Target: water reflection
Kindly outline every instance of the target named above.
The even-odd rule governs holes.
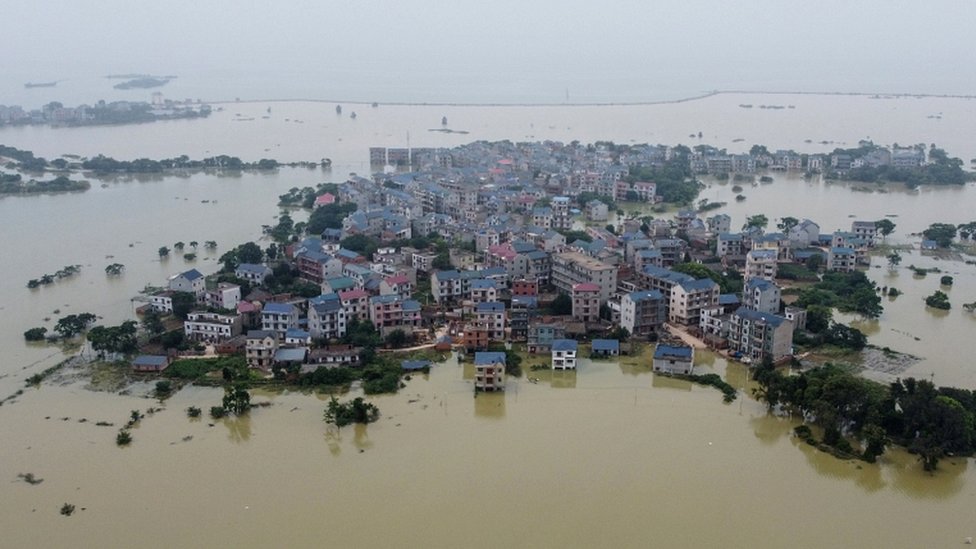
[[[558,371],[552,371],[551,375],[550,386],[553,388],[576,388],[577,384],[577,379],[578,373],[574,370],[562,370]]]
[[[476,393],[474,400],[474,413],[476,417],[492,419],[501,419],[505,417],[505,407],[506,401],[504,392],[498,392],[494,393]],[[518,389],[510,383],[508,389]]]
[[[353,425],[353,443],[356,448],[362,451],[373,447],[373,442],[369,439],[367,425],[358,423]]]
[[[243,415],[245,416],[227,417],[220,422],[228,429],[228,437],[232,442],[239,443],[247,442],[250,438],[252,429],[250,415]]]
[[[652,387],[668,389],[674,389],[689,392],[692,390],[692,383],[686,380],[678,379],[663,375],[654,374],[652,378]]]

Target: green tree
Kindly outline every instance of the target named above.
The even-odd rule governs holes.
[[[180,241],[178,241],[173,246],[176,251],[178,251],[182,252],[185,246],[184,242]]]
[[[198,242],[196,241],[190,241],[189,244],[195,251],[198,247]]]
[[[43,341],[47,332],[47,328],[43,327],[36,327],[28,330],[24,332],[24,337],[26,341]]]
[[[552,302],[550,306],[550,313],[554,315],[572,315],[572,298],[568,295],[560,292]]]
[[[745,224],[744,223],[743,229],[752,228],[756,228],[763,229],[768,225],[769,221],[766,215],[762,214],[759,214],[748,217]]]
[[[799,224],[798,218],[786,216],[788,217],[783,217],[777,225],[777,228],[784,232],[784,233],[788,233],[791,229]]]
[[[189,292],[173,292],[171,297],[173,305],[173,314],[177,317],[184,320],[187,318],[188,313],[190,313],[196,305],[196,298],[194,294]]]
[[[152,308],[143,315],[142,324],[146,332],[151,336],[155,336],[165,331],[165,327],[159,313]]]
[[[811,305],[806,309],[807,315],[806,329],[811,332],[816,333],[822,333],[829,327],[832,320],[832,311],[830,307],[819,305]]]
[[[89,313],[81,313],[79,314],[71,314],[59,319],[54,328],[54,331],[64,338],[70,338],[82,332],[96,320],[96,315]]]
[[[392,331],[387,335],[386,339],[386,343],[388,347],[393,348],[398,348],[402,347],[407,343],[408,339],[408,335],[401,329],[397,329]]]
[[[900,263],[902,259],[902,257],[896,250],[887,256],[889,270],[894,271]]]
[[[163,246],[158,249],[158,254],[160,258],[168,257],[170,250],[167,246]]]
[[[94,350],[100,353],[108,353],[125,354],[134,352],[137,348],[136,336],[137,330],[135,321],[128,320],[116,326],[95,326],[87,333],[87,338]]]
[[[890,219],[885,218],[875,222],[875,226],[878,232],[882,235],[884,240],[888,236],[894,232],[896,225]]]
[[[949,310],[951,307],[947,294],[938,290],[931,295],[925,298],[925,302],[927,306],[943,310]]]
[[[225,386],[225,394],[222,400],[222,408],[239,416],[246,414],[251,409],[250,399],[250,395],[246,388],[242,385],[236,385],[232,387],[230,386]]]
[[[923,234],[926,239],[933,240],[941,247],[947,247],[951,245],[952,239],[956,237],[957,229],[955,225],[943,223],[934,223],[924,230]]]
[[[125,268],[123,264],[118,263],[114,263],[109,265],[105,267],[105,272],[107,276],[118,276],[123,273]]]

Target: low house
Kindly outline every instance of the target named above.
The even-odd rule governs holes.
[[[258,284],[263,284],[266,278],[272,274],[272,270],[268,267],[264,265],[257,264],[241,263],[235,268],[235,275],[237,278]]]
[[[578,346],[577,341],[569,339],[557,339],[552,342],[551,352],[552,362],[552,369],[557,370],[576,369]]]
[[[215,343],[226,340],[241,334],[242,330],[241,319],[239,315],[227,315],[202,311],[188,313],[184,326],[184,332],[187,339],[191,341]]]
[[[691,374],[693,370],[693,358],[694,352],[692,348],[688,346],[681,346],[665,345],[661,344],[656,346],[653,358],[653,371],[656,372],[672,374]]]
[[[205,283],[205,278],[197,269],[192,269],[185,272],[172,276],[168,282],[168,288],[173,291],[187,292],[193,294],[199,298],[206,292]]]
[[[413,371],[422,371],[426,369],[429,369],[431,365],[431,361],[427,360],[401,360],[401,369],[408,372]]]
[[[153,311],[163,314],[173,312],[173,302],[172,297],[175,292],[168,290],[162,291],[153,294],[150,298],[150,305]]]
[[[314,371],[321,366],[327,367],[350,366],[356,366],[360,364],[361,358],[362,348],[349,345],[336,345],[319,348],[311,349],[308,354],[306,366],[302,370],[303,372],[310,371]]]
[[[309,332],[297,328],[293,328],[286,331],[284,340],[284,344],[290,346],[307,346],[311,344],[312,337]]]
[[[131,364],[133,371],[138,372],[161,372],[169,366],[170,362],[169,357],[161,355],[139,355],[133,360]]]
[[[286,369],[300,369],[301,365],[305,363],[309,349],[305,347],[287,347],[277,349],[274,354],[273,362],[274,366],[280,367]]]
[[[474,357],[475,375],[475,389],[482,391],[500,391],[504,389],[505,382],[506,356],[504,352],[476,352]]]
[[[620,352],[620,345],[619,340],[613,339],[595,339],[592,341],[591,352],[591,358],[602,358],[619,356]]]

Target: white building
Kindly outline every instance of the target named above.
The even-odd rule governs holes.
[[[551,353],[552,361],[551,365],[553,370],[566,370],[568,369],[575,370],[577,366],[578,343],[574,340],[568,339],[557,339],[552,342]]]

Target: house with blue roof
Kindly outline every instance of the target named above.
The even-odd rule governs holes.
[[[553,370],[575,370],[577,367],[577,362],[578,344],[576,340],[568,339],[557,339],[552,342],[551,351],[551,365]]]
[[[506,361],[506,356],[504,352],[493,352],[481,351],[475,353],[474,359],[475,373],[475,391],[499,391],[504,390],[505,383]]]
[[[831,247],[828,253],[826,267],[827,271],[844,272],[850,272],[855,270],[857,259],[856,250],[845,247]]]
[[[272,270],[267,266],[259,264],[241,263],[235,269],[235,276],[240,279],[259,284],[263,284],[266,278],[272,274]]]
[[[401,360],[401,369],[409,372],[430,370],[429,369],[432,364],[431,361],[427,360]]]
[[[731,315],[730,320],[728,341],[730,350],[749,361],[758,363],[767,358],[776,362],[790,355],[792,350],[793,323],[788,319],[778,315],[761,312],[743,307]]]
[[[620,352],[620,342],[616,339],[593,339],[591,346],[591,358],[605,358],[619,356]]]
[[[261,312],[261,322],[262,330],[275,332],[279,340],[283,340],[287,331],[299,327],[299,309],[290,303],[266,303]]]
[[[206,292],[205,279],[201,273],[195,269],[191,269],[182,273],[177,274],[169,278],[168,285],[168,290],[191,293],[200,298]]]
[[[687,375],[693,372],[694,351],[692,347],[681,345],[672,345],[658,344],[653,355],[652,368],[654,372],[670,374],[676,374]]]
[[[749,280],[744,284],[742,305],[746,307],[762,312],[774,314],[778,313],[780,308],[781,294],[780,288],[772,282],[758,278],[754,278]]]

